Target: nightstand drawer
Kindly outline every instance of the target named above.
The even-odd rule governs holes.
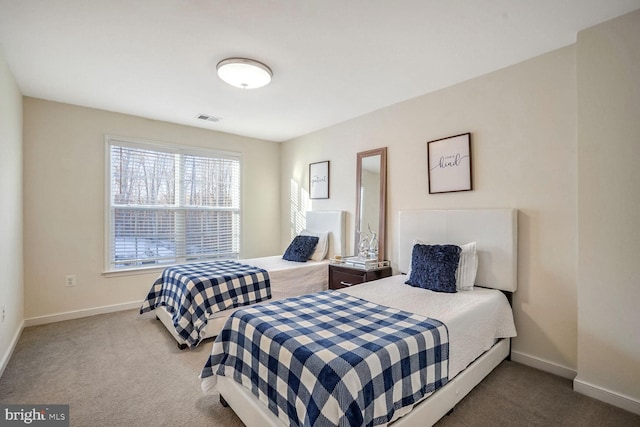
[[[337,265],[329,265],[329,289],[335,290],[345,288],[389,276],[393,273],[391,267],[385,267],[369,270],[365,270],[356,268]]]
[[[359,271],[352,272],[338,271],[334,271],[331,278],[330,285],[331,289],[338,289],[355,285],[363,283],[366,281],[366,272],[357,272]]]

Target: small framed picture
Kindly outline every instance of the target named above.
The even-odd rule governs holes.
[[[468,191],[472,190],[471,149],[470,133],[467,133],[427,142],[428,176],[429,194],[451,192]]]
[[[309,166],[309,187],[310,199],[329,199],[329,161],[322,161],[324,162],[311,163]]]

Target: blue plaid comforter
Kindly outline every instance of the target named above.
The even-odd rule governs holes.
[[[217,375],[229,376],[247,388],[287,425],[298,426],[364,426],[385,425],[407,412],[417,402],[448,382],[448,330],[442,322],[414,314],[382,306],[337,291],[325,291],[238,310],[230,317],[214,343],[212,352],[201,374],[201,378]]]
[[[263,301],[271,298],[271,292],[269,276],[266,270],[232,261],[225,260],[182,265],[166,268],[153,285],[141,307],[140,314],[154,309],[159,306],[165,306],[172,315],[174,325],[178,333],[190,347],[196,346],[201,340],[201,331],[206,324],[208,316],[216,312]]]

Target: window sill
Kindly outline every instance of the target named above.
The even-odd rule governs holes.
[[[102,276],[107,278],[114,277],[119,277],[137,275],[150,274],[154,273],[159,274],[166,268],[171,265],[166,265],[162,266],[158,266],[137,268],[125,269],[113,270],[103,271]]]

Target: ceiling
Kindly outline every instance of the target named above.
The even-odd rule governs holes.
[[[23,95],[210,129],[272,141],[284,141],[510,65],[575,42],[578,31],[640,8],[640,0],[260,0],[0,0],[0,47]],[[273,70],[273,83],[261,89],[243,90],[227,85],[217,77],[215,70],[217,62],[228,57],[248,57],[265,63]],[[218,117],[218,122],[202,121],[195,117],[202,114]]]

